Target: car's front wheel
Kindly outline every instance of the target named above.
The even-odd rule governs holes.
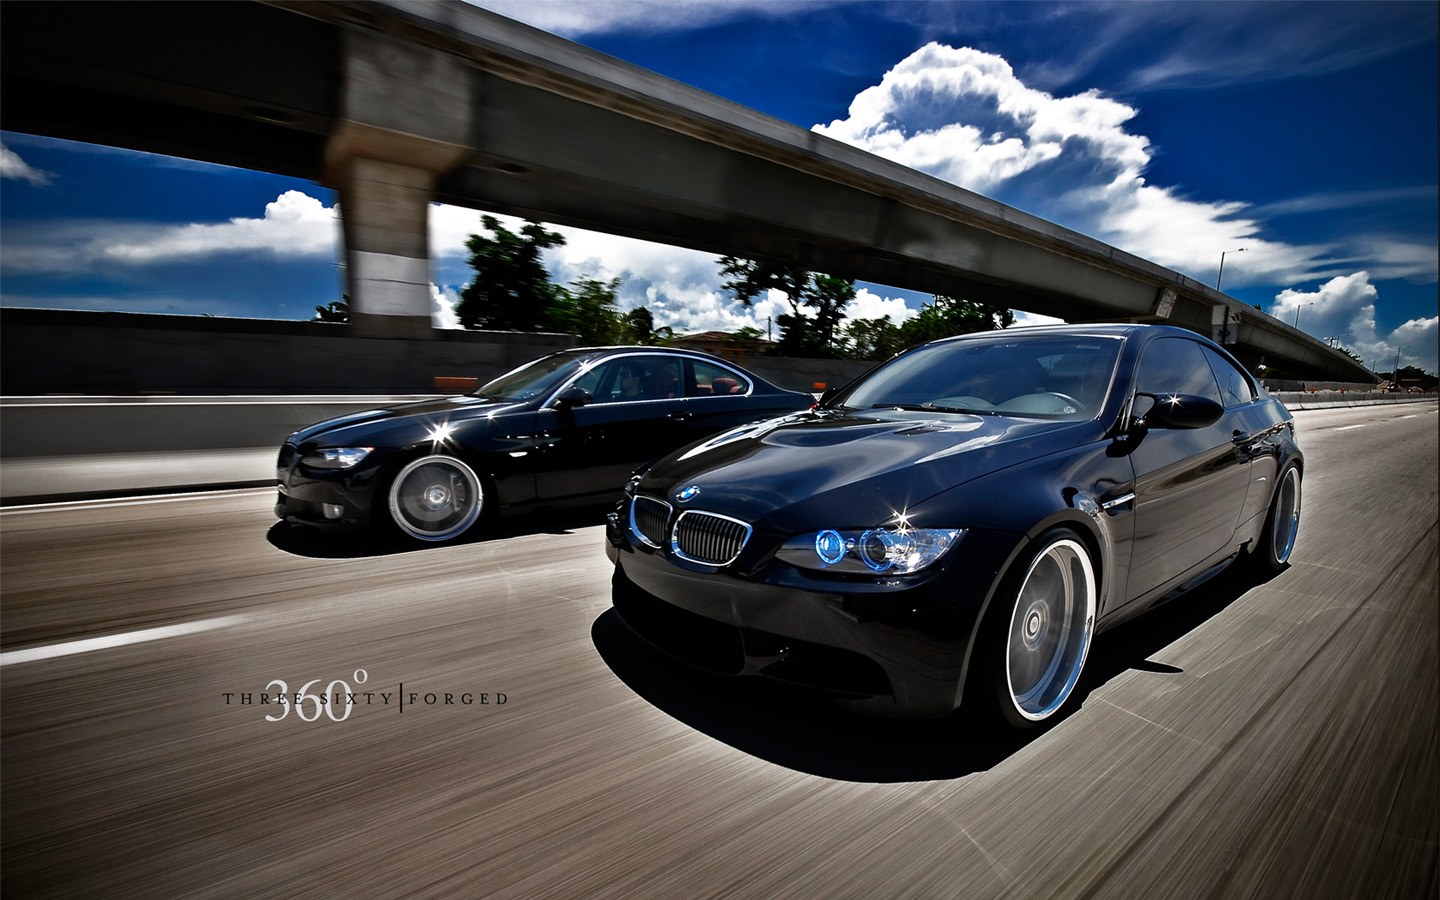
[[[408,536],[425,541],[443,541],[457,537],[473,525],[483,510],[485,498],[480,478],[465,462],[449,455],[429,455],[412,460],[401,469],[390,482],[388,493],[388,507],[391,521]]]
[[[1032,551],[1013,569],[997,599],[996,618],[987,630],[989,699],[1002,721],[1015,728],[1035,728],[1059,712],[1078,682],[1093,637],[1097,605],[1097,590],[1094,566],[1087,546],[1073,531],[1062,528],[1045,533],[1033,545]]]

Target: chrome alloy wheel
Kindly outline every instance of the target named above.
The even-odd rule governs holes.
[[[1301,510],[1301,472],[1297,465],[1293,464],[1282,470],[1266,519],[1264,529],[1251,552],[1251,562],[1261,575],[1283,571],[1287,566],[1297,540]]]
[[[1018,591],[1007,634],[1004,671],[1008,701],[1007,718],[1021,718],[1017,724],[1037,723],[1050,717],[1064,704],[1079,679],[1093,632],[1096,613],[1096,583],[1089,553],[1079,541],[1071,537],[1056,537],[1043,547],[1030,564]]]
[[[428,541],[443,541],[461,534],[475,522],[481,511],[484,497],[479,479],[473,470],[461,460],[446,455],[430,455],[413,460],[397,474],[391,484],[388,497],[391,518],[400,529],[412,537]]]
[[[1274,565],[1282,566],[1287,562],[1293,550],[1298,533],[1301,505],[1301,491],[1299,469],[1291,465],[1284,474],[1275,498],[1270,535]]]

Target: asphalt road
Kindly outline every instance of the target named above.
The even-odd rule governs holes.
[[[1231,570],[1197,591],[1098,639],[1072,714],[1042,733],[1015,739],[977,734],[962,717],[921,724],[857,718],[686,672],[635,642],[609,612],[608,569],[594,517],[507,522],[504,533],[452,547],[405,550],[300,537],[273,523],[268,490],[0,511],[0,782],[0,887],[8,897],[944,898],[1436,897],[1440,761],[1440,619],[1437,615],[1437,408],[1429,405],[1297,413],[1308,464],[1301,536],[1290,569],[1260,584]],[[355,704],[260,705],[261,696],[311,683],[307,692],[353,692]]]

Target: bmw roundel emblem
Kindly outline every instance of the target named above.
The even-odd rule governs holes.
[[[677,493],[676,497],[679,502],[687,502],[691,500],[699,494],[701,489],[696,485],[690,485]]]

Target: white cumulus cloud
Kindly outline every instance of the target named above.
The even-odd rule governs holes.
[[[746,15],[755,15],[778,18],[826,5],[822,0],[707,0],[703,2],[668,0],[595,0],[467,0],[471,4],[559,35],[571,38],[620,31],[662,32],[702,28]]]
[[[440,329],[458,330],[463,328],[460,322],[456,308],[460,299],[457,293],[452,289],[438,287],[433,283],[429,285],[431,294],[431,315],[433,326]]]
[[[16,153],[0,142],[0,178],[19,180],[23,180],[36,187],[45,187],[51,183],[52,173],[37,169],[29,165]]]
[[[1249,255],[1237,264],[1228,284],[1292,282],[1335,273],[1325,258],[1327,247],[1289,245],[1261,238],[1261,221],[1245,215],[1246,203],[1190,199],[1174,188],[1148,184],[1144,174],[1155,151],[1146,137],[1125,130],[1138,110],[1093,90],[1061,97],[1026,85],[1003,57],[974,49],[931,43],[907,57],[854,99],[845,118],[814,126],[814,130],[971,190],[982,192],[1204,281],[1211,281],[1221,252],[1244,247]]]
[[[1410,320],[1387,334],[1377,332],[1375,305],[1380,292],[1370,281],[1370,272],[1361,271],[1331,279],[1312,291],[1288,289],[1278,294],[1272,314],[1291,325],[1297,322],[1302,330],[1323,338],[1337,338],[1340,345],[1356,353],[1374,370],[1390,370],[1398,351],[1401,355],[1401,365],[1415,365],[1432,372],[1437,371],[1437,359],[1440,355],[1440,317]]]
[[[285,257],[334,255],[340,239],[338,211],[299,191],[290,190],[268,204],[261,219],[237,217],[222,223],[191,223],[158,229],[139,240],[122,240],[105,246],[102,252],[109,260],[133,263],[148,263],[234,252],[266,252]]]

